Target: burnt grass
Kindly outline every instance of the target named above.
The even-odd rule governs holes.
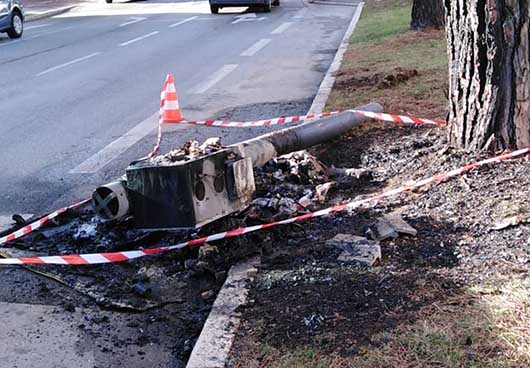
[[[380,333],[417,320],[419,310],[435,303],[443,303],[449,297],[465,293],[473,285],[488,285],[528,275],[530,255],[530,227],[525,223],[530,215],[530,207],[527,202],[530,166],[528,156],[496,165],[476,169],[458,178],[383,200],[353,211],[313,220],[269,233],[270,241],[262,249],[263,256],[260,271],[253,283],[248,304],[242,308],[242,323],[231,353],[230,367],[263,367],[271,365],[270,346],[280,354],[309,349],[315,353],[332,354],[347,357],[356,355],[360,348],[374,346],[381,343]],[[332,191],[325,205],[335,204],[394,188],[410,180],[418,180],[488,157],[488,154],[476,154],[452,148],[448,145],[445,128],[408,127],[369,123],[336,141],[311,150],[325,165],[371,169],[373,180],[359,187]],[[378,218],[395,210],[419,232],[416,237],[407,236],[381,241],[382,261],[373,267],[337,262],[338,252],[324,242],[339,233],[370,237]],[[491,229],[503,220],[518,215],[522,222],[499,230]]]

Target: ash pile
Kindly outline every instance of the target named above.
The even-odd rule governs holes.
[[[221,137],[213,137],[208,139],[202,144],[195,140],[188,141],[181,147],[171,151],[166,154],[153,157],[146,162],[151,165],[164,165],[169,166],[179,164],[193,160],[203,156],[209,155],[220,151],[226,148],[221,143]]]
[[[372,180],[372,172],[365,169],[345,169],[326,166],[309,152],[304,150],[291,153],[272,160],[256,172],[256,197],[252,202],[247,212],[248,218],[265,222],[280,220],[299,214],[303,214],[317,210],[325,204],[330,195],[339,190],[352,190]]]

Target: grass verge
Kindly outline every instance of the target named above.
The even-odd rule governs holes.
[[[363,348],[355,357],[346,357],[331,353],[324,353],[308,346],[302,346],[295,351],[284,352],[265,344],[254,347],[254,353],[261,357],[258,367],[279,368],[434,368],[442,367],[453,368],[460,367],[487,368],[504,367],[509,368],[530,367],[530,279],[513,281],[497,287],[472,287],[467,293],[450,298],[442,303],[434,303],[419,311],[419,318],[411,324],[404,324],[373,337],[371,345]]]
[[[365,9],[351,40],[351,45],[346,53],[334,87],[326,106],[327,110],[345,109],[373,101],[382,103],[386,111],[393,113],[414,115],[419,117],[444,118],[446,113],[447,67],[446,40],[443,31],[416,32],[407,30],[410,21],[411,1],[380,1],[367,1]]]
[[[357,44],[375,42],[379,42],[387,37],[407,32],[409,28],[411,9],[409,1],[387,1],[387,6],[382,8],[380,4],[375,5],[374,2],[368,1],[366,5],[367,12],[366,16],[363,16],[358,23],[355,31],[351,38],[351,44]]]
[[[373,343],[383,342],[382,348],[366,349],[357,357],[349,362],[348,366],[363,368],[382,367],[473,367],[477,368],[510,367],[530,367],[530,296],[528,292],[530,288],[530,280],[517,280],[495,288],[474,287],[470,289],[468,294],[450,299],[443,304],[430,306],[421,312],[423,316],[415,323],[400,327],[394,331],[379,335]]]

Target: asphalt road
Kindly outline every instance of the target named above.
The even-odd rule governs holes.
[[[216,16],[209,14],[208,2],[176,2],[160,0],[108,4],[102,1],[88,3],[65,15],[28,24],[23,39],[13,41],[0,35],[0,222],[14,213],[41,214],[89,196],[94,187],[120,176],[130,161],[147,153],[154,144],[161,85],[168,71],[175,76],[181,107],[188,119],[220,118],[242,120],[306,113],[356,8],[349,6],[310,5],[299,0],[285,0],[269,14],[236,9],[224,9]],[[3,281],[0,306],[5,332],[0,343],[1,366],[32,367],[70,367],[74,361],[78,367],[124,366],[133,367],[183,367],[181,349],[186,342],[169,340],[162,343],[144,343],[146,336],[153,339],[168,335],[164,329],[182,327],[177,306],[167,311],[176,321],[153,322],[156,315],[165,311],[134,315],[100,310],[90,304],[71,313],[63,312],[63,303],[81,299],[76,293],[21,269],[7,267],[0,270]],[[236,130],[175,125],[165,136],[162,152],[191,139],[202,140],[210,136],[220,136],[228,143],[258,135],[266,130]],[[99,331],[88,329],[87,318],[108,318]]]
[[[268,14],[241,8],[226,8],[218,15],[210,15],[207,1],[181,2],[157,0],[137,2],[90,3],[64,15],[28,24],[23,39],[13,41],[0,34],[0,173],[0,217],[17,213],[43,213],[89,195],[94,187],[121,175],[130,161],[145,154],[154,143],[159,94],[166,72],[174,73],[181,107],[189,120],[223,116],[235,119],[266,118],[272,115],[305,113],[317,91],[355,9],[347,6],[312,5],[299,0],[284,0]],[[259,134],[256,130],[236,131],[178,126],[166,138],[163,149],[168,149],[189,140],[221,135],[226,143]]]

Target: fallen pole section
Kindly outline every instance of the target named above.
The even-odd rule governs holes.
[[[264,165],[273,158],[289,153],[305,149],[338,138],[349,131],[370,118],[370,117],[356,113],[355,111],[345,111],[321,119],[307,122],[293,127],[270,133],[230,146],[237,149],[240,153],[242,157],[250,157],[254,167],[260,167]],[[381,112],[383,108],[380,104],[372,103],[356,108],[359,110],[375,113]]]
[[[214,150],[195,151],[194,155],[186,154],[169,161],[163,156],[132,163],[126,170],[126,180],[97,188],[93,195],[93,207],[96,214],[107,219],[117,219],[132,215],[137,228],[164,230],[168,229],[199,228],[220,218],[245,209],[252,201],[255,190],[254,168],[262,166],[275,157],[292,152],[301,150],[336,139],[371,118],[349,111],[336,114],[273,132],[226,147],[216,146]],[[375,113],[382,111],[382,105],[372,103],[358,108]]]
[[[80,265],[109,263],[126,261],[150,255],[160,254],[174,250],[201,245],[210,242],[227,239],[270,228],[302,221],[348,210],[352,210],[360,206],[371,202],[375,202],[399,194],[408,192],[432,184],[437,184],[466,173],[474,169],[491,164],[497,164],[507,160],[519,157],[530,153],[530,146],[510,153],[475,162],[447,172],[442,173],[417,181],[406,183],[399,187],[364,199],[351,202],[280,221],[247,227],[243,227],[184,242],[171,246],[142,249],[130,251],[107,253],[79,254],[58,256],[27,257],[0,259],[0,265],[41,264]]]

